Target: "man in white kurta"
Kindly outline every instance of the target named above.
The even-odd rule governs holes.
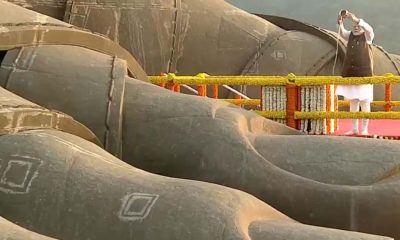
[[[365,77],[373,75],[373,68],[372,43],[374,36],[373,28],[362,19],[357,18],[354,14],[347,12],[344,16],[339,16],[338,21],[340,29],[340,34],[344,39],[348,41],[347,46],[347,50],[343,66],[342,75],[344,77]],[[337,95],[341,95],[350,101],[350,112],[358,112],[361,105],[361,110],[364,112],[370,112],[370,104],[373,100],[373,85],[369,84],[363,85],[348,85],[338,86],[336,91]],[[358,119],[353,119],[353,128],[345,134],[359,134]],[[353,27],[352,31],[346,30],[343,24],[343,19],[346,18],[353,20]],[[363,124],[361,134],[364,135],[368,135],[368,126],[369,120],[364,118],[362,122]]]

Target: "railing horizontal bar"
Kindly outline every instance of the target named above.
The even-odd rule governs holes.
[[[209,76],[205,74],[200,74],[197,76],[177,76],[172,74],[161,76],[149,76],[150,81],[156,84],[171,82],[179,84],[196,85],[250,85],[273,86],[281,86],[293,84],[300,86],[310,86],[331,84],[336,85],[348,85],[371,84],[387,84],[391,83],[396,84],[400,84],[400,76],[389,74],[383,76],[361,77],[352,77],[344,78],[340,76],[297,76],[290,74],[287,76]]]
[[[243,94],[237,90],[233,88],[226,85],[223,85],[223,87],[236,94],[245,99],[250,99],[249,97]]]
[[[372,103],[371,101],[371,106],[380,107],[384,107],[386,104],[390,103],[390,105],[394,107],[396,106],[400,106],[400,101],[392,101],[388,102],[384,101],[373,101]],[[338,103],[339,106],[341,107],[345,106],[349,106],[349,101],[345,100],[339,100]]]
[[[234,104],[245,105],[250,105],[248,106],[252,105],[255,106],[260,105],[261,102],[260,99],[220,99]]]
[[[185,84],[180,85],[193,93],[197,95],[198,93],[198,91],[191,87]]]
[[[261,101],[260,99],[220,99],[227,101],[231,103],[243,105],[260,105]],[[371,101],[371,106],[378,107],[383,107],[388,103],[390,103],[392,107],[400,106],[400,101],[392,101],[388,102],[384,101],[373,101],[372,103]],[[341,107],[349,106],[349,101],[345,100],[339,100],[337,104]]]
[[[295,119],[363,119],[361,118],[368,119],[400,119],[400,112],[295,112]]]
[[[298,111],[294,113],[295,119],[363,119],[361,118],[368,119],[400,119],[400,112],[298,112]],[[279,119],[286,118],[286,111],[253,111],[260,115],[269,118]]]

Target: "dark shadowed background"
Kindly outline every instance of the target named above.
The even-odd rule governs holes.
[[[225,0],[228,2],[242,9],[252,13],[260,13],[272,15],[276,15],[291,18],[302,21],[334,31],[336,31],[336,18],[340,9],[347,9],[364,19],[373,26],[376,33],[374,43],[383,46],[387,51],[400,55],[400,0],[333,0],[244,0]]]

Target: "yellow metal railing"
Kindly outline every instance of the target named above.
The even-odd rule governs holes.
[[[376,107],[384,107],[388,104],[389,104],[393,107],[395,107],[400,106],[400,101],[387,101],[389,102],[383,101],[373,101],[372,103],[371,101],[371,106]],[[338,106],[340,107],[349,106],[349,101],[343,100],[339,100],[338,102]]]
[[[222,100],[238,105],[256,106],[257,106],[261,104],[261,100],[259,99],[222,99]]]
[[[149,78],[152,83],[156,84],[171,83],[176,84],[199,85],[249,85],[272,86],[285,86],[291,84],[299,86],[305,86],[328,85],[328,84],[335,85],[348,85],[371,84],[400,84],[400,76],[390,74],[386,74],[382,76],[364,77],[352,77],[344,78],[340,76],[297,76],[293,74],[290,74],[286,76],[210,76],[204,73],[193,76],[178,76],[174,74],[168,74],[161,76],[150,76]]]
[[[165,74],[161,76],[153,76],[149,77],[151,82],[178,92],[180,91],[180,85],[198,85],[198,96],[207,96],[207,86],[212,86],[212,98],[218,98],[218,86],[223,85],[270,86],[286,86],[287,92],[287,111],[278,112],[268,111],[255,111],[259,114],[268,118],[279,119],[287,119],[290,127],[296,127],[296,120],[303,119],[338,119],[359,118],[382,119],[400,119],[400,112],[390,112],[393,106],[400,106],[400,101],[391,101],[392,95],[391,84],[400,84],[400,76],[390,74],[386,74],[382,76],[364,77],[353,77],[345,78],[338,76],[297,76],[293,74],[289,74],[286,76],[211,76],[201,73],[195,76],[178,76],[174,74]],[[385,84],[385,101],[374,101],[371,106],[380,106],[385,108],[385,112],[373,112],[369,113],[361,112],[303,112],[297,111],[298,105],[298,87],[303,86],[343,85],[358,85],[360,84]],[[240,105],[261,105],[261,99],[241,99],[236,95],[236,99],[227,99],[225,100]],[[348,101],[338,101],[338,106],[344,106],[348,105]]]
[[[261,104],[261,100],[259,99],[220,99],[237,105],[252,106],[258,106]],[[400,101],[392,101],[388,102],[384,101],[373,101],[372,103],[371,101],[371,106],[376,107],[383,107],[388,104],[389,104],[393,107],[399,107],[400,105]],[[338,102],[338,106],[341,107],[345,107],[349,106],[349,101],[343,100],[339,100]]]
[[[297,111],[294,113],[294,117],[296,120],[307,119],[363,119],[361,118],[368,119],[400,119],[400,112],[303,112]],[[276,119],[287,119],[286,111],[254,111],[258,114],[267,118]]]

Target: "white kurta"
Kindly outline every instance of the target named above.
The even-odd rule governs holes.
[[[361,101],[368,101],[372,102],[373,100],[373,85],[369,84],[365,84],[367,85],[341,85],[337,86],[336,93],[338,95],[344,96],[347,99],[358,99]],[[374,36],[373,28],[367,23],[362,19],[360,19],[360,21],[358,25],[364,30],[365,34],[366,41],[368,44],[372,44],[372,43]],[[350,36],[350,31],[345,29],[342,22],[342,24],[340,24],[340,35],[346,40],[348,40]]]
[[[361,101],[367,101],[372,102],[373,100],[373,85],[371,84],[366,84],[362,85],[341,85],[337,86],[336,93],[338,95],[344,96],[347,99],[358,99]]]

